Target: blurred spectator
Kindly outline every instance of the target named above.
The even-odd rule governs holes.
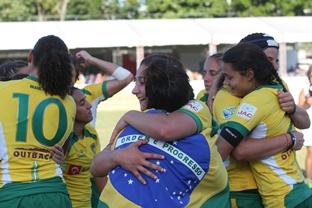
[[[309,115],[310,119],[312,118],[312,107],[311,109],[312,101],[312,65],[311,65],[308,70],[306,74],[309,81],[309,85],[302,89],[299,96],[299,105],[306,109]],[[308,184],[311,189],[312,187],[312,128],[310,127],[309,129],[303,130],[305,141],[304,145],[307,147],[306,164],[306,175]]]

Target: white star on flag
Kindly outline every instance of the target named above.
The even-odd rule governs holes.
[[[127,175],[127,173],[124,173],[124,177],[128,176]]]
[[[128,184],[133,184],[133,180],[129,179],[128,182]]]

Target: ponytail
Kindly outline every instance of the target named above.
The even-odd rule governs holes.
[[[51,95],[57,95],[63,98],[69,93],[70,88],[72,84],[72,71],[73,69],[71,63],[70,58],[67,47],[63,41],[59,38],[55,36],[51,35],[50,36],[46,36],[39,39],[34,48],[32,52],[33,54],[33,61],[34,65],[38,68],[38,82],[45,92]]]
[[[288,92],[288,91],[279,75],[278,76],[277,70],[275,70],[274,66],[272,70],[271,70],[274,77],[278,83],[282,85],[283,91],[284,92]]]

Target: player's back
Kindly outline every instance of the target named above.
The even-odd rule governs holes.
[[[0,95],[1,93],[0,107],[1,111],[0,116],[0,158],[2,165],[0,170],[2,179],[0,183],[0,187],[8,183],[15,182],[32,182],[50,178],[61,175],[61,171],[58,166],[51,159],[50,148],[58,143],[62,145],[72,130],[75,112],[76,110],[74,101],[69,95],[62,99],[58,96],[50,96],[44,92],[35,78],[30,76],[21,80],[9,81],[0,83]]]

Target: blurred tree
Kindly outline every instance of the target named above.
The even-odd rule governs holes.
[[[300,16],[305,15],[311,11],[312,5],[312,1],[300,0],[287,0],[289,1],[281,0],[231,0],[231,10],[235,12],[235,16]]]
[[[312,1],[302,0],[211,0],[0,0],[0,21],[32,21],[37,20],[41,21],[50,20],[94,19],[127,19],[150,18],[197,18],[216,17],[239,16],[287,16],[312,15]]]
[[[5,21],[16,21],[37,20],[41,21],[52,20],[64,20],[66,13],[66,7],[69,0],[0,0],[0,20]]]
[[[58,1],[56,0],[36,0],[34,1],[37,9],[38,19],[40,21],[46,21],[52,17],[56,17],[58,14],[57,6],[55,5],[58,5]]]
[[[224,1],[216,0],[146,0],[147,12],[150,18],[194,18],[215,17],[219,17],[226,16],[228,4]]]
[[[124,19],[137,19],[141,17],[143,17],[142,16],[139,11],[141,6],[141,2],[138,0],[125,0],[119,5],[120,7],[120,17]]]
[[[61,21],[62,19],[62,21],[66,19],[67,10],[67,6],[70,0],[60,0],[59,3],[58,11],[60,19]]]
[[[68,5],[67,18],[70,19],[98,19],[102,18],[103,11],[102,11],[102,0],[70,0],[69,4]],[[103,1],[104,2],[109,2],[107,1]]]
[[[3,21],[20,21],[31,20],[32,16],[36,14],[36,9],[33,4],[33,0],[24,0],[26,1],[18,0],[0,0],[0,20]]]
[[[102,0],[101,9],[103,15],[102,15],[104,19],[120,19],[120,9],[119,0]]]

